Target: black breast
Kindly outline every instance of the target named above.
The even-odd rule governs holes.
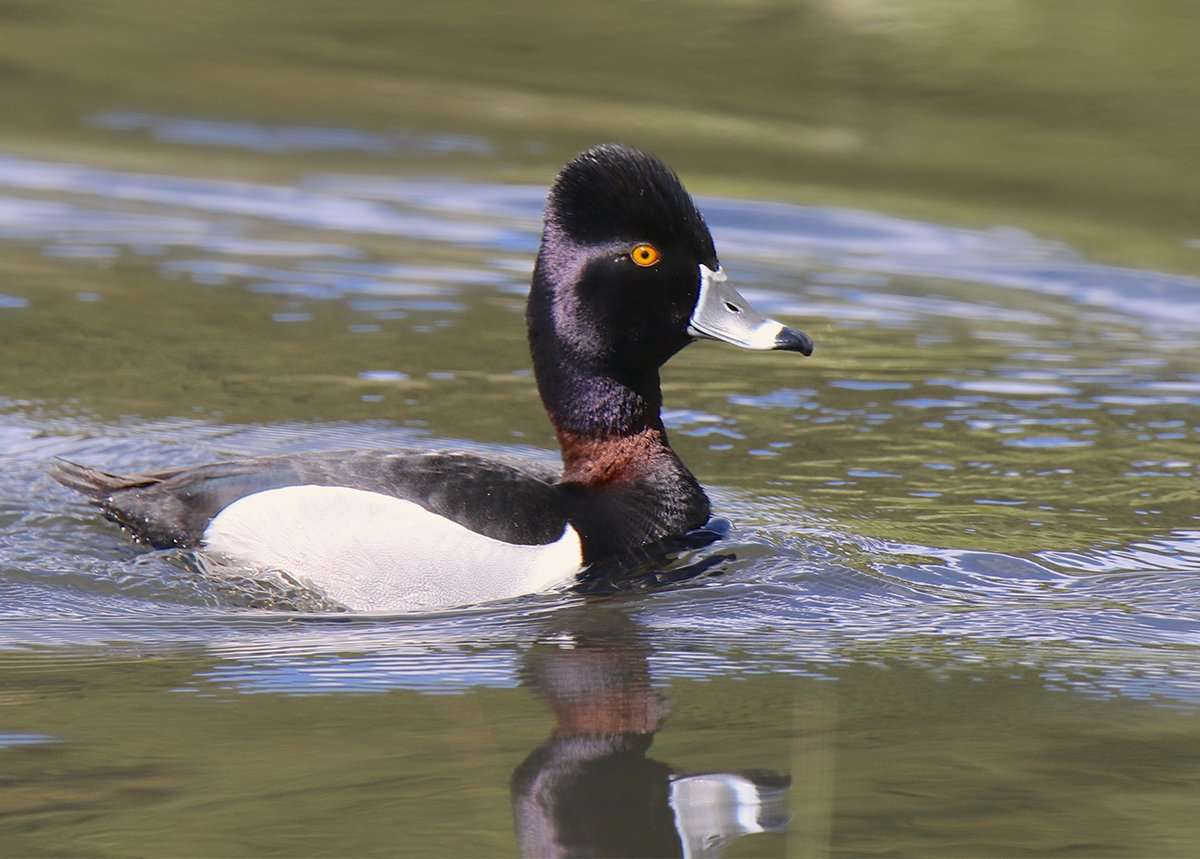
[[[598,485],[560,484],[564,509],[580,534],[585,562],[590,563],[607,557],[623,555],[642,546],[658,543],[704,525],[710,517],[710,505],[707,497],[692,476],[684,470],[682,475],[649,475],[642,479]]]

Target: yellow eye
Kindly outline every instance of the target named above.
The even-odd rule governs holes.
[[[657,263],[661,258],[661,254],[657,248],[649,244],[643,243],[635,246],[630,250],[629,255],[635,264],[642,267],[650,267]]]

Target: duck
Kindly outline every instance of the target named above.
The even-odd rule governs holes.
[[[811,337],[755,311],[727,278],[703,215],[675,172],[653,154],[622,144],[600,144],[577,155],[561,169],[549,190],[526,310],[527,333],[536,385],[561,449],[561,472],[512,458],[449,450],[413,451],[357,450],[264,456],[121,475],[60,458],[50,467],[53,479],[80,493],[138,543],[159,549],[193,550],[214,569],[279,573],[348,610],[364,612],[431,611],[491,602],[571,586],[590,565],[652,547],[704,525],[711,516],[709,497],[670,445],[662,417],[661,369],[676,353],[698,340],[718,341],[748,350],[813,353]]]

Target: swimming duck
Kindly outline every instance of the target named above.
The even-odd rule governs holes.
[[[281,572],[354,611],[428,610],[496,600],[570,584],[587,565],[671,538],[703,525],[711,515],[709,501],[695,478],[671,448],[661,418],[660,368],[676,353],[697,339],[720,340],[747,349],[813,352],[809,336],[756,313],[726,278],[704,219],[675,173],[654,156],[629,147],[609,144],[589,148],[565,165],[551,188],[525,316],[537,386],[561,447],[562,474],[548,473],[533,465],[461,452],[360,451],[272,456],[121,476],[60,459],[51,470],[55,480],[82,493],[138,541],[157,548],[183,547],[235,568]]]

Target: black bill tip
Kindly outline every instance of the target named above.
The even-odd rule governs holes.
[[[784,327],[775,337],[773,350],[799,352],[805,356],[810,356],[814,350],[814,344],[809,336],[795,329]]]

